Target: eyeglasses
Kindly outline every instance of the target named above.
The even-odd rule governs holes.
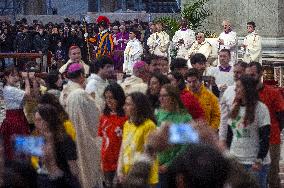
[[[170,96],[167,94],[160,94],[159,97],[161,98],[165,98]]]

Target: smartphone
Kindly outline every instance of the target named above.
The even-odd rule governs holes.
[[[197,131],[189,124],[173,124],[170,126],[169,133],[169,143],[174,144],[182,144],[195,143],[199,143],[199,135]]]
[[[39,136],[28,136],[16,135],[14,141],[14,148],[16,153],[30,155],[41,157],[43,156],[43,148],[45,141],[44,143],[44,138]]]

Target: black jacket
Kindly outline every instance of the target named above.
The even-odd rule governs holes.
[[[33,42],[32,37],[30,32],[24,32],[26,33],[20,32],[22,33],[18,33],[14,42],[14,49],[15,51],[24,53],[31,52],[33,49]]]
[[[42,51],[43,54],[47,54],[49,46],[49,36],[48,34],[44,32],[41,36],[39,33],[35,35],[33,42],[35,49],[36,52]]]
[[[3,52],[12,52],[14,51],[13,46],[13,41],[15,37],[12,33],[3,34],[6,36],[4,38],[6,39],[2,40],[0,38],[0,51]]]

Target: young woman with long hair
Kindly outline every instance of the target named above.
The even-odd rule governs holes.
[[[61,105],[58,98],[54,95],[49,93],[47,93],[43,95],[39,98],[39,104],[49,104],[55,107],[56,108],[61,122],[62,122],[67,135],[69,135],[72,139],[74,142],[76,139],[76,132],[73,123],[71,122],[67,113]]]
[[[79,182],[77,178],[78,174],[77,158],[76,145],[74,141],[66,133],[63,126],[56,108],[54,106],[47,104],[42,104],[44,105],[39,105],[35,113],[35,125],[36,129],[40,136],[43,136],[45,140],[45,144],[43,149],[44,153],[41,161],[42,169],[46,168],[48,172],[50,178],[50,182],[55,185],[54,187],[79,187]],[[54,183],[53,179],[57,179]]]
[[[233,136],[232,143],[230,149],[230,153],[238,159],[239,163],[243,165],[245,169],[255,176],[259,183],[262,188],[267,188],[267,177],[268,169],[270,162],[270,158],[268,154],[269,148],[270,122],[270,117],[268,109],[266,105],[259,101],[257,88],[257,81],[251,77],[247,76],[242,76],[236,83],[236,88],[235,90],[236,94],[235,98],[228,123],[231,128],[233,132]]]
[[[147,96],[148,96],[151,106],[154,110],[159,108],[160,104],[159,99],[159,94],[161,87],[165,84],[170,83],[169,79],[164,75],[160,73],[153,73],[150,78],[148,84]]]
[[[6,116],[0,128],[0,132],[3,136],[5,149],[5,157],[9,160],[13,159],[14,155],[13,156],[12,135],[19,134],[29,134],[30,130],[29,129],[29,125],[25,115],[23,109],[25,102],[31,95],[30,79],[33,80],[33,86],[36,87],[37,85],[35,77],[33,73],[22,72],[22,77],[25,83],[25,90],[18,89],[18,83],[20,83],[20,79],[19,72],[14,68],[11,69],[7,69],[4,73],[4,82],[5,80],[3,91],[3,95],[4,101],[6,108]],[[36,88],[33,89],[36,90]]]
[[[104,173],[105,187],[110,188],[113,186],[113,180],[115,176],[116,172],[120,148],[122,140],[122,134],[123,126],[127,118],[125,115],[123,108],[125,101],[125,95],[123,90],[119,84],[115,83],[110,83],[112,84],[108,85],[104,91],[105,107],[103,113],[100,117],[98,131],[98,136],[102,137],[101,158],[101,165],[103,173]]]
[[[134,92],[127,96],[125,101],[124,110],[129,120],[124,124],[123,129],[122,143],[119,157],[119,161],[117,170],[117,174],[119,181],[123,183],[128,175],[135,161],[135,157],[144,152],[145,152],[145,145],[147,141],[148,135],[156,129],[155,120],[154,116],[153,111],[147,97],[143,94],[139,92]],[[148,185],[154,185],[158,183],[158,166],[157,161],[153,160],[153,165],[152,163],[148,179]]]
[[[159,98],[160,103],[160,107],[156,113],[157,125],[160,126],[162,122],[168,122],[177,124],[182,123],[187,123],[193,120],[191,116],[185,108],[180,98],[179,89],[174,86],[170,84],[166,84],[161,87]],[[159,166],[159,183],[158,187],[164,188],[171,187],[175,187],[175,178],[168,173],[168,169],[172,162],[179,154],[185,146],[179,145],[168,149],[158,154]]]

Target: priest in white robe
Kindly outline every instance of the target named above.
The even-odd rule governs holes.
[[[248,21],[247,26],[248,35],[245,37],[244,42],[242,46],[244,53],[243,61],[247,63],[253,62],[254,61],[262,63],[261,62],[262,49],[261,42],[261,37],[255,32],[255,28],[256,26],[254,22],[249,22]]]
[[[163,32],[163,27],[161,22],[157,22],[156,25],[156,30],[158,31],[152,34],[151,34],[147,41],[147,44],[149,48],[149,52],[152,54],[159,56],[166,57],[168,57],[168,50],[170,42],[170,38],[168,34],[164,31]]]
[[[206,58],[207,60],[212,51],[212,45],[208,42],[205,40],[205,36],[204,33],[198,33],[196,36],[196,40],[193,44],[189,50],[187,55],[188,57],[188,59],[192,56],[197,53],[199,53],[203,54]]]
[[[231,23],[228,21],[223,21],[223,27],[224,31],[220,34],[218,39],[219,47],[219,51],[223,49],[227,49],[230,50],[231,55],[231,59],[230,64],[231,66],[237,63],[237,41],[238,41],[237,37],[237,33],[233,31],[232,32]]]
[[[194,42],[195,40],[195,32],[188,27],[188,25],[187,20],[183,18],[181,21],[181,25],[179,30],[175,32],[175,34],[172,39],[173,44],[174,46],[177,50],[177,58],[182,58],[187,60],[188,58],[188,51]]]
[[[129,33],[129,39],[130,39],[127,44],[126,48],[124,52],[124,57],[123,72],[125,72],[127,74],[132,75],[133,73],[133,66],[137,61],[141,60],[141,57],[143,53],[143,48],[141,42],[136,38],[137,34],[137,32],[133,30],[132,29]]]

